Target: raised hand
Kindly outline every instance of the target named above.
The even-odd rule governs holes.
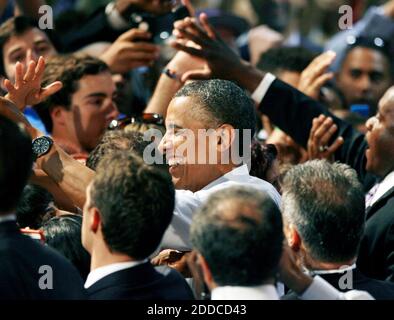
[[[15,65],[15,82],[13,85],[9,79],[4,79],[4,85],[8,92],[8,93],[5,97],[14,103],[22,112],[27,105],[35,105],[43,101],[51,95],[62,89],[62,83],[59,81],[55,81],[54,83],[50,84],[44,88],[41,87],[41,83],[45,68],[45,61],[43,57],[39,57],[38,62],[31,60],[28,64],[26,72],[25,73],[23,64],[19,62]]]
[[[125,73],[133,69],[138,67],[151,65],[159,56],[159,47],[147,41],[151,38],[151,34],[145,31],[137,29],[132,29],[127,31],[117,38],[116,40],[100,57],[109,67],[113,73]]]
[[[331,51],[328,51],[315,58],[301,74],[300,81],[298,87],[299,90],[312,98],[317,100],[319,97],[320,88],[329,80],[333,78],[334,74],[331,72],[327,72],[328,68],[334,60],[336,56],[335,52]]]
[[[333,161],[335,153],[344,142],[343,138],[339,137],[333,142],[331,146],[328,146],[328,143],[337,130],[337,126],[333,122],[332,118],[321,115],[313,120],[312,127],[307,145],[308,147],[308,156],[310,160],[315,159],[325,159]]]
[[[182,81],[198,79],[220,78],[234,81],[252,93],[264,77],[264,74],[242,59],[225,43],[209,23],[207,15],[203,12],[198,19],[188,17],[174,24],[174,34],[178,39],[172,42],[172,46],[177,49],[207,61],[203,70],[193,70],[186,73],[182,76]],[[191,40],[195,45],[189,45]]]

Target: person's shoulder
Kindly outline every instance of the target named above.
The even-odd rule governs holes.
[[[163,276],[163,281],[162,285],[166,288],[167,294],[169,299],[194,299],[194,297],[190,287],[183,276],[176,270],[172,268],[165,266],[159,266],[154,269]]]

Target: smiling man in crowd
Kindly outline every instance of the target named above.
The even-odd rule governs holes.
[[[205,59],[206,65],[203,70],[189,70],[181,79],[186,80],[196,78],[200,79],[217,78],[233,80],[249,91],[257,104],[260,111],[269,117],[272,122],[288,134],[301,146],[306,147],[312,125],[313,119],[325,114],[329,116],[321,125],[321,129],[314,133],[313,140],[318,150],[322,153],[326,152],[329,143],[341,136],[345,141],[335,154],[335,160],[348,164],[355,169],[364,187],[371,186],[371,180],[377,178],[375,186],[369,192],[366,199],[366,225],[365,232],[361,245],[358,260],[358,265],[361,271],[367,276],[378,279],[394,281],[394,158],[394,88],[390,88],[379,102],[378,114],[367,121],[367,142],[364,135],[354,130],[351,125],[335,117],[326,110],[321,104],[281,81],[271,74],[262,72],[252,66],[235,55],[215,33],[209,25],[206,15],[202,14],[200,20],[206,32],[202,32],[193,19],[186,19],[176,24],[176,33],[180,39],[174,43],[175,48]],[[196,41],[200,49],[185,45],[185,39]],[[328,131],[334,124],[338,127],[335,133]],[[200,30],[199,36],[192,36],[196,30]]]
[[[78,158],[86,158],[89,152],[94,149],[111,121],[117,118],[118,112],[114,99],[115,99],[116,88],[107,65],[103,62],[95,58],[72,56],[74,55],[55,57],[48,61],[43,78],[43,84],[53,83],[53,79],[60,80],[63,84],[63,88],[44,102],[36,106],[38,111],[46,127],[47,131],[52,133],[52,138],[68,153]]]

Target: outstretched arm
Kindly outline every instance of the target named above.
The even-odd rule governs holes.
[[[41,88],[41,79],[45,66],[45,61],[41,56],[37,65],[34,61],[30,61],[28,69],[25,74],[19,65],[15,66],[19,73],[15,86],[7,80],[6,81],[12,88],[9,95],[7,95],[7,99],[3,98],[0,99],[0,114],[10,119],[15,122],[23,124],[33,139],[43,135],[40,131],[33,127],[23,115],[20,108],[15,107],[14,101],[22,105],[27,102],[35,101],[40,102],[61,88],[61,82],[56,82],[48,87],[52,89],[45,88]],[[85,191],[88,185],[96,173],[75,160],[65,152],[55,143],[49,153],[39,158],[36,162],[38,169],[42,169],[78,207],[82,208],[85,201]]]

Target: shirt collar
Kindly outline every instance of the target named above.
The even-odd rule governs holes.
[[[355,263],[350,266],[345,266],[341,268],[337,269],[321,270],[307,270],[307,274],[308,274],[312,276],[317,275],[334,274],[339,273],[343,273],[347,272],[356,268],[356,264]]]
[[[86,289],[88,288],[106,276],[119,271],[137,266],[148,261],[148,259],[144,259],[146,260],[134,261],[124,262],[111,264],[92,270],[89,274],[86,281],[84,286]]]
[[[372,199],[371,198],[370,206],[377,202],[382,196],[392,188],[394,187],[394,171],[393,171],[390,173],[380,182],[378,187]]]
[[[16,215],[13,213],[5,215],[0,215],[0,223],[4,222],[15,221],[16,221]]]
[[[241,182],[245,181],[245,177],[250,177],[249,173],[248,166],[245,164],[238,167],[237,167],[210,183],[206,186],[200,190],[207,190],[215,186],[227,181],[237,181]]]
[[[263,285],[259,286],[225,286],[217,287],[212,290],[211,297],[212,300],[278,300],[279,298],[278,294],[274,285]]]

